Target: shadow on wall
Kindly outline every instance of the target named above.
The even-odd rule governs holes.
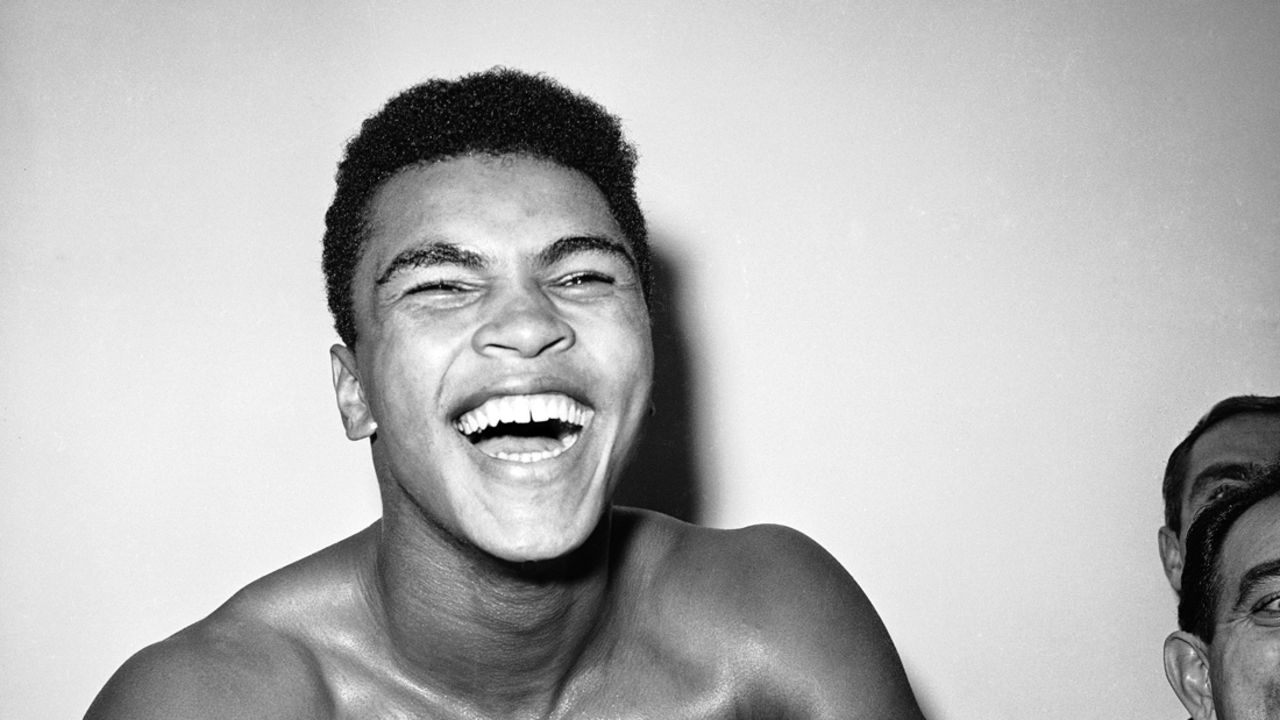
[[[703,478],[699,476],[695,450],[699,445],[696,431],[699,419],[695,411],[696,383],[691,371],[690,346],[684,327],[685,308],[681,303],[679,268],[655,249],[653,257],[653,300],[651,310],[655,359],[655,373],[652,397],[655,412],[648,420],[630,464],[625,470],[614,498],[616,504],[643,508],[661,512],[691,523],[701,522],[705,513]],[[910,659],[903,657],[904,665],[919,706],[927,719],[938,720],[943,716],[933,692]]]
[[[648,420],[631,462],[624,472],[614,498],[616,504],[655,510],[692,523],[700,522],[703,514],[701,481],[692,449],[696,446],[693,400],[696,396],[690,371],[689,348],[682,321],[682,310],[676,266],[655,249],[653,253],[653,293],[651,309],[655,362],[652,398],[654,413]]]
[[[908,657],[901,657],[902,661],[915,698],[923,716],[927,720],[942,720],[944,715],[932,689],[927,686],[914,663],[910,662]]]

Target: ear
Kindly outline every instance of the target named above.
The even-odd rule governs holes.
[[[360,440],[370,437],[376,432],[377,426],[365,397],[359,377],[355,354],[352,350],[341,344],[334,344],[330,350],[335,395],[347,436],[351,440]]]
[[[1162,563],[1166,577],[1176,593],[1181,593],[1181,577],[1184,563],[1181,543],[1176,533],[1166,526],[1162,526],[1158,532],[1158,545]]]
[[[1166,676],[1175,693],[1194,720],[1208,720],[1216,718],[1211,685],[1208,649],[1198,637],[1182,631],[1177,631],[1168,636],[1164,645],[1164,661]]]

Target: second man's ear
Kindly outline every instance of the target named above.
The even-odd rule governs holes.
[[[346,434],[350,440],[360,440],[371,437],[377,431],[377,424],[372,415],[359,376],[355,355],[346,345],[334,344],[330,350],[335,396]]]
[[[1198,637],[1182,631],[1177,631],[1168,636],[1164,645],[1164,661],[1166,676],[1172,688],[1194,720],[1211,720],[1216,718],[1211,684],[1208,649]]]
[[[1181,544],[1177,535],[1168,526],[1162,526],[1158,532],[1158,546],[1162,565],[1166,576],[1170,584],[1176,592],[1181,592],[1181,577],[1184,563]]]

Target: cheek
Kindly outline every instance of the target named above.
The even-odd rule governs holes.
[[[598,306],[566,313],[565,320],[572,326],[577,337],[577,352],[585,352],[591,369],[616,382],[631,386],[639,383],[647,386],[653,371],[653,352],[649,317],[643,303],[637,301],[621,303],[607,308]]]
[[[383,344],[373,364],[370,404],[380,425],[387,423],[417,425],[424,421],[427,415],[438,408],[440,392],[450,360],[440,352],[440,345],[427,342],[397,339]]]
[[[1265,652],[1258,657],[1258,675],[1255,679],[1259,691],[1262,696],[1267,711],[1265,717],[1272,718],[1280,718],[1280,640],[1273,640],[1267,647]]]
[[[1214,663],[1214,680],[1220,691],[1226,716],[1280,718],[1280,637],[1268,636],[1230,640],[1225,651]]]
[[[620,317],[614,325],[614,331],[617,337],[616,344],[620,354],[625,353],[627,362],[636,374],[636,380],[643,380],[647,383],[653,372],[653,351],[650,319],[646,310],[641,306],[637,308],[631,308]]]
[[[609,346],[607,356],[601,359],[602,367],[615,368],[614,382],[618,384],[622,398],[626,402],[644,402],[650,394],[654,370],[654,361],[652,347],[647,334],[641,335],[632,334],[619,338]]]

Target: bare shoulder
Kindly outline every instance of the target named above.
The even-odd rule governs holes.
[[[327,694],[304,649],[260,622],[215,615],[136,653],[113,675],[89,709],[85,720],[144,719],[195,720],[272,717],[279,718],[316,718],[329,716]]]
[[[251,583],[210,615],[166,639],[144,648],[126,661],[102,689],[88,711],[85,720],[143,719],[202,720],[272,717],[314,720],[334,715],[334,704],[306,629],[308,625],[342,621],[331,616],[336,605],[329,588],[342,588],[343,558],[357,542],[358,535]]]
[[[716,530],[689,525],[660,515],[628,510],[639,545],[647,545],[653,554],[644,565],[655,568],[650,590],[662,599],[663,616],[682,624],[681,635],[732,657],[740,664],[739,677],[753,688],[753,695],[776,716],[814,718],[921,718],[893,642],[868,598],[847,571],[822,547],[799,531],[779,525],[761,525],[735,530]]]

